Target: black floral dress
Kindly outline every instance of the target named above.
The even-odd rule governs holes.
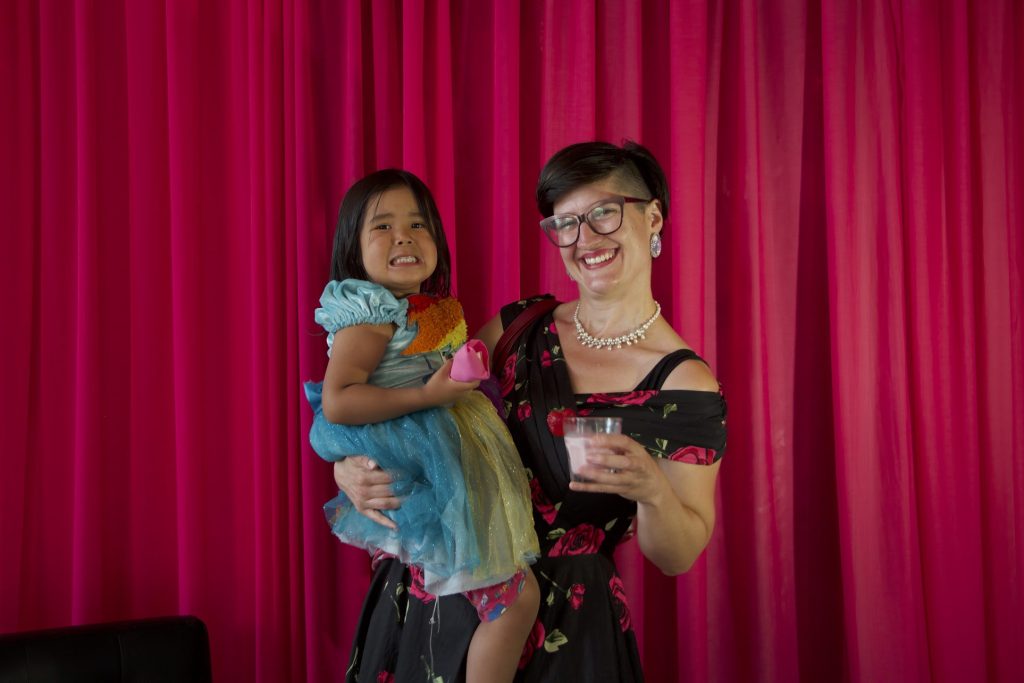
[[[562,420],[569,415],[617,416],[623,418],[623,431],[645,446],[652,456],[694,464],[713,464],[725,450],[725,400],[719,392],[661,390],[662,383],[679,363],[699,357],[690,350],[681,350],[665,356],[633,391],[604,394],[573,394],[554,321],[550,312],[523,335],[507,360],[500,377],[510,430],[529,472],[535,523],[543,556],[533,567],[541,589],[541,610],[521,657],[519,682],[592,681],[643,681],[643,676],[626,596],[611,556],[616,546],[630,537],[637,504],[615,495],[572,492],[568,487],[570,475],[561,429]],[[449,683],[465,680],[465,653],[478,621],[474,608],[461,595],[436,598],[423,592],[417,573],[394,560],[379,558],[357,631],[346,680],[379,683],[414,681]],[[513,303],[501,309],[504,327],[537,298]]]

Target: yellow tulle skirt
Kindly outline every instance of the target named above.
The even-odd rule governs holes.
[[[539,545],[534,527],[529,487],[526,473],[508,430],[491,403],[482,393],[475,391],[460,400],[450,409],[458,427],[461,438],[461,464],[467,492],[468,507],[471,518],[469,525],[476,533],[480,564],[475,571],[477,582],[489,577],[508,577],[534,561],[539,556]]]

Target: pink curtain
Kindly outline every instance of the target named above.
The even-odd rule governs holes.
[[[196,613],[210,628],[216,680],[340,680],[368,574],[365,554],[341,547],[329,534],[319,506],[333,494],[330,470],[309,451],[300,381],[323,375],[325,344],[311,317],[326,276],[335,212],[345,187],[369,169],[398,164],[422,175],[436,193],[456,259],[456,285],[474,328],[522,293],[573,294],[555,253],[540,236],[531,192],[542,161],[565,143],[594,138],[640,140],[666,164],[673,201],[654,288],[669,320],[713,364],[730,400],[730,445],[721,473],[719,526],[704,559],[684,578],[663,578],[628,546],[619,555],[651,681],[1012,681],[1024,679],[1024,586],[1024,304],[1024,8],[1012,0],[815,2],[363,1],[167,2],[12,0],[0,4],[0,205],[4,210],[0,290],[7,293],[0,339],[0,632],[171,613]]]

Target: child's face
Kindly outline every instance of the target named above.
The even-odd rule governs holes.
[[[404,186],[390,189],[382,193],[378,200],[372,200],[368,203],[360,234],[360,243],[363,265],[370,280],[385,287],[397,297],[419,292],[421,284],[431,276],[437,264],[437,250],[425,217],[421,213],[412,191]]]

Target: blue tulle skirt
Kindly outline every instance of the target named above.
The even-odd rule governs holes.
[[[399,509],[381,511],[396,523],[398,530],[390,530],[361,515],[342,492],[323,507],[333,532],[344,542],[371,551],[379,548],[423,569],[425,589],[439,596],[498,584],[535,559],[538,551],[525,475],[507,430],[487,398],[475,391],[449,408],[432,408],[378,423],[354,426],[329,423],[322,413],[322,383],[305,383],[305,391],[315,416],[309,435],[312,447],[323,459],[334,462],[351,455],[367,455],[393,477],[392,492],[402,500]]]

